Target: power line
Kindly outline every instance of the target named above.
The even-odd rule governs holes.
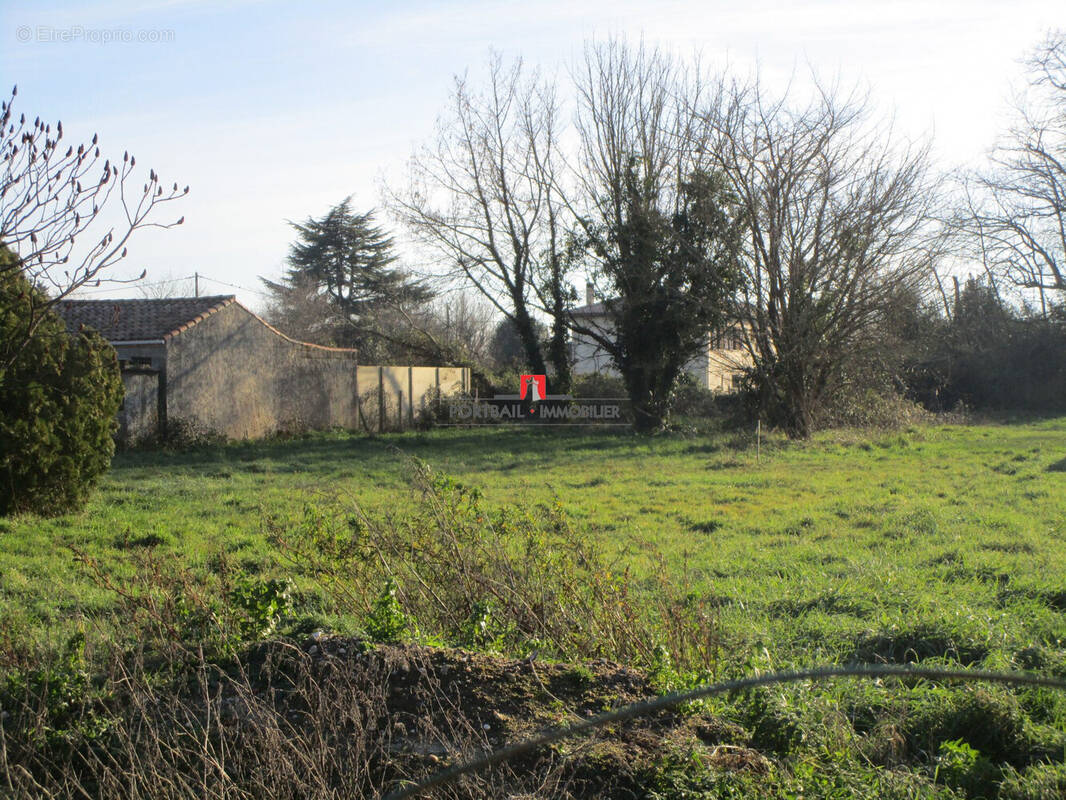
[[[271,297],[264,291],[230,283],[209,277],[202,274],[191,274],[191,275],[146,283],[122,283],[135,288],[147,288],[189,281],[193,281],[197,278],[231,288],[255,294],[264,297]],[[105,289],[79,290],[78,294],[83,295],[107,293],[118,291],[120,287],[116,286],[115,288]]]
[[[202,275],[199,275],[200,279],[243,291],[250,292],[265,297],[269,297],[269,294],[260,290],[254,289],[247,287],[230,283]]]
[[[190,275],[185,277],[169,279],[147,283],[128,283],[124,281],[119,282],[124,286],[132,286],[135,288],[146,288],[190,280],[194,277]],[[97,294],[117,291],[119,287],[109,289],[79,290],[78,294]]]

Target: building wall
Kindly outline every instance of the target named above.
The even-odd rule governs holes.
[[[744,347],[733,349],[714,349],[709,342],[706,352],[698,355],[685,366],[685,371],[702,387],[717,393],[729,393],[735,391],[733,378],[752,363],[750,356]],[[596,373],[618,376],[610,357],[594,342],[575,333],[573,341],[574,373],[578,375]],[[602,327],[607,327],[606,318],[593,318],[593,322]]]
[[[601,349],[597,343],[579,334],[574,334],[572,348],[574,362],[572,371],[577,375],[597,373],[618,376],[617,371],[610,356]]]
[[[716,393],[731,393],[737,390],[733,379],[739,379],[744,370],[753,365],[752,358],[746,349],[738,350],[710,350],[707,361],[707,388]]]
[[[406,426],[436,394],[437,367],[378,367],[358,366],[355,352],[297,343],[282,336],[238,304],[228,305],[171,339],[166,347],[167,421],[179,421],[232,438],[256,438],[282,430],[343,428],[376,430]],[[465,370],[441,370],[441,393],[453,393],[465,386]]]

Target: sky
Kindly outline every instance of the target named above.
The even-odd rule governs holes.
[[[417,2],[316,2],[79,0],[68,2],[4,0],[0,3],[0,93],[17,83],[16,112],[62,122],[68,142],[87,140],[98,132],[103,153],[117,159],[127,150],[164,180],[190,186],[190,195],[160,209],[159,222],[186,217],[180,228],[139,231],[131,241],[129,257],[112,274],[121,278],[148,272],[141,288],[131,285],[92,290],[86,297],[143,296],[176,289],[191,294],[192,283],[159,283],[201,274],[200,294],[232,294],[257,311],[265,302],[259,277],[278,278],[294,234],[288,223],[321,216],[349,194],[356,211],[382,206],[382,186],[401,187],[411,152],[431,138],[456,74],[478,80],[493,49],[561,78],[587,42],[616,36],[652,44],[686,58],[697,51],[706,62],[746,75],[757,68],[767,85],[783,87],[799,73],[863,87],[903,137],[932,139],[935,158],[944,169],[979,165],[1008,119],[1008,101],[1023,77],[1022,58],[1053,28],[1066,26],[1062,0],[967,1],[757,0],[753,2],[589,0]],[[381,211],[379,221],[395,231],[395,224]]]

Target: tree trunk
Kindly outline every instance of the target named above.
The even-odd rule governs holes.
[[[568,333],[565,318],[562,313],[556,316],[553,322],[552,335],[549,345],[549,358],[554,371],[552,392],[556,394],[568,394],[572,387],[572,375],[567,337]]]
[[[673,379],[654,369],[648,369],[638,365],[630,365],[623,371],[633,414],[633,428],[635,432],[644,434],[653,433],[663,430],[667,424],[669,412],[669,391],[676,380],[676,374]],[[669,389],[663,386],[668,383]]]
[[[526,356],[527,365],[534,374],[547,374],[546,365],[544,360],[541,346],[536,334],[532,319],[529,315],[524,302],[516,299],[515,308],[514,324],[522,343]]]

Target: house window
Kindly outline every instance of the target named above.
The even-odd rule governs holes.
[[[725,351],[742,349],[743,345],[742,333],[738,327],[731,327],[725,330],[720,330],[715,332],[712,338],[712,349]]]
[[[152,359],[149,357],[132,357],[129,361],[129,365],[136,367],[152,367]]]

